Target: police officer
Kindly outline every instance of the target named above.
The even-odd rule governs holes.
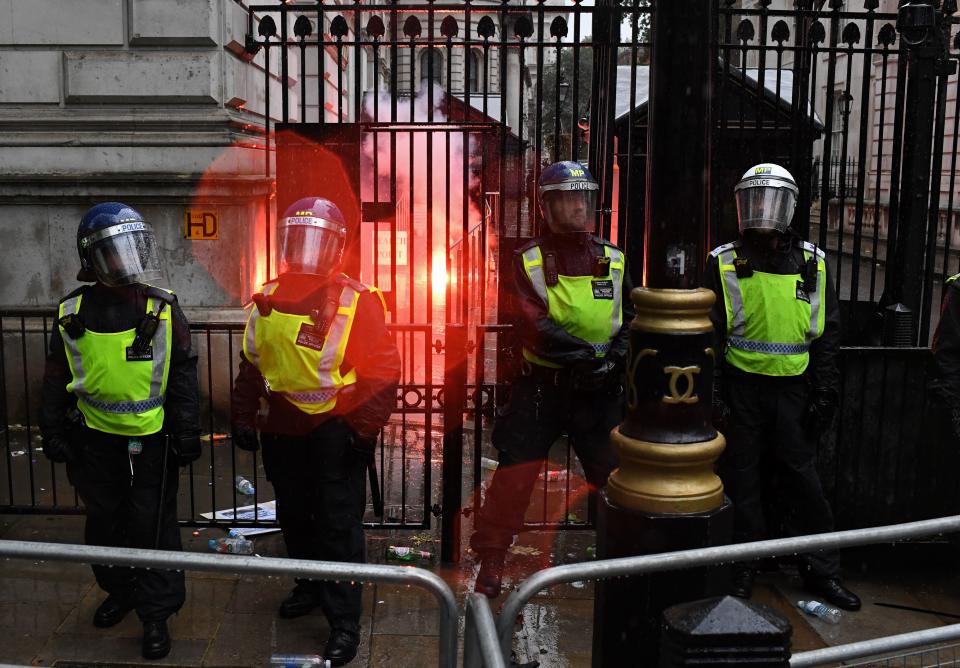
[[[960,443],[960,281],[960,273],[946,279],[941,303],[940,320],[933,338],[932,348],[934,359],[934,373],[929,384],[931,394],[939,413],[945,417],[947,425],[946,433],[954,443]]]
[[[76,279],[94,283],[74,290],[60,302],[57,328],[52,332],[44,376],[41,424],[44,454],[54,462],[66,462],[68,476],[86,507],[85,539],[91,545],[178,550],[182,549],[177,521],[177,465],[185,465],[200,457],[198,385],[188,323],[173,293],[146,283],[161,278],[161,265],[153,229],[135,209],[116,201],[96,205],[82,217],[76,238],[82,267]],[[169,653],[171,642],[165,620],[182,607],[186,590],[182,571],[96,566],[92,566],[98,585],[109,594],[94,614],[94,626],[110,627],[120,622],[131,609],[135,609],[144,626],[142,653],[146,659],[160,659]]]
[[[918,470],[943,471],[948,475],[960,469],[960,279],[960,274],[946,278],[941,302],[940,319],[932,341],[933,365],[928,383],[928,396],[923,431],[923,445],[916,453]],[[928,485],[917,491],[916,500],[921,517],[934,517],[960,512],[960,491],[957,486]]]
[[[728,444],[720,464],[721,477],[735,508],[734,538],[740,542],[759,540],[765,535],[760,461],[771,455],[780,478],[779,500],[786,506],[785,528],[791,536],[833,531],[833,515],[822,489],[815,466],[818,437],[831,424],[838,402],[839,373],[836,361],[840,336],[838,303],[823,251],[800,239],[789,229],[799,190],[789,171],[775,164],[760,164],[748,170],[735,188],[740,238],[711,251],[703,284],[718,295],[711,315],[718,339],[717,350],[724,351],[717,394],[718,414],[729,413],[723,431]],[[847,611],[859,609],[861,600],[840,583],[838,557],[833,551],[801,555],[801,573],[806,588]],[[748,598],[752,593],[754,567],[742,564],[734,570],[733,595]]]
[[[400,368],[398,351],[385,326],[385,303],[379,290],[362,284],[339,271],[348,227],[338,207],[322,197],[308,197],[295,202],[285,213],[279,228],[279,276],[255,295],[244,335],[243,351],[233,393],[233,440],[241,448],[254,451],[262,441],[265,472],[275,489],[279,521],[290,558],[365,563],[365,541],[362,520],[365,504],[365,476],[372,465],[377,435],[395,407]],[[359,643],[361,604],[360,583],[299,580],[278,611],[283,618],[300,617],[320,605],[332,628],[323,655],[337,667],[355,658]],[[267,407],[258,416],[261,398]]]
[[[499,464],[478,516],[470,547],[482,558],[474,590],[492,598],[500,594],[505,552],[522,525],[536,479],[552,444],[566,432],[584,469],[592,495],[603,486],[617,462],[608,432],[622,419],[622,373],[628,346],[628,326],[634,315],[629,296],[631,285],[622,250],[593,234],[598,186],[586,168],[575,162],[558,162],[544,169],[539,182],[538,201],[546,226],[545,232],[516,251],[513,264],[516,335],[522,348],[522,374],[515,380],[509,400],[498,416],[491,439],[499,454]]]

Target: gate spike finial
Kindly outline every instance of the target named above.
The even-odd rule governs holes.
[[[784,20],[780,20],[775,23],[771,32],[771,36],[774,41],[781,45],[790,38],[790,32],[788,24]]]
[[[846,25],[842,32],[841,40],[851,48],[860,41],[861,37],[860,30],[856,23],[851,22]]]
[[[884,48],[888,48],[895,43],[897,35],[895,28],[891,23],[886,23],[881,28],[878,35],[878,44],[882,45]]]
[[[385,26],[383,20],[378,16],[375,15],[370,17],[366,27],[366,31],[371,38],[375,40],[382,38],[385,33]]]
[[[533,33],[533,25],[529,18],[525,16],[521,16],[514,22],[514,33],[516,37],[522,40],[531,37]]]
[[[479,20],[477,27],[477,32],[485,41],[488,40],[494,36],[496,32],[496,27],[492,19],[488,16],[484,16]]]
[[[443,20],[440,27],[441,35],[445,37],[449,40],[451,40],[458,35],[459,27],[457,20],[452,15],[448,15]]]
[[[568,33],[567,21],[562,16],[557,16],[552,20],[550,27],[550,33],[552,37],[559,39],[564,38]]]
[[[825,27],[821,21],[817,20],[812,24],[808,34],[809,44],[814,45],[822,43],[825,39],[826,35]]]
[[[403,29],[404,35],[412,39],[420,36],[422,32],[422,27],[420,22],[415,15],[410,15],[404,23]]]
[[[301,40],[311,35],[313,31],[311,21],[304,15],[300,15],[296,20],[294,26],[294,35],[300,38]]]
[[[271,16],[267,15],[260,19],[258,27],[258,34],[262,37],[268,38],[277,36],[277,27],[275,21]]]
[[[330,27],[330,34],[334,36],[338,41],[343,39],[349,33],[349,27],[346,21],[342,15],[337,15],[332,21]]]

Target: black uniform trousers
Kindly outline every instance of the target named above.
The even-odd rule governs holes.
[[[730,413],[726,437],[727,445],[720,462],[720,472],[726,492],[734,503],[734,540],[741,543],[767,538],[764,514],[764,490],[768,483],[763,474],[768,469],[762,465],[770,457],[779,486],[776,492],[778,502],[782,505],[784,531],[790,536],[830,532],[834,527],[832,511],[823,491],[816,468],[817,435],[808,433],[807,417],[809,390],[805,378],[771,378],[729,373],[723,377],[724,394]],[[800,555],[802,576],[835,577],[840,570],[835,550]]]
[[[138,437],[143,446],[139,455],[128,452],[128,437],[110,434],[84,427],[71,438],[72,453],[67,466],[68,474],[86,508],[85,540],[88,545],[181,551],[181,544],[177,516],[178,464],[172,455],[167,456],[167,472],[164,480],[163,463],[166,438],[160,435]],[[144,622],[164,620],[182,607],[185,599],[185,578],[183,572],[168,570],[95,565],[92,568],[99,586],[108,593],[132,602],[140,619]],[[159,516],[162,484],[163,512]],[[158,514],[161,526],[157,543]]]
[[[572,446],[583,467],[594,505],[597,491],[605,485],[610,474],[617,464],[617,457],[610,439],[610,431],[623,419],[623,390],[587,392],[569,390],[566,383],[554,384],[523,375],[516,383],[507,404],[499,411],[492,435],[492,442],[499,455],[499,463],[476,521],[476,529],[471,539],[471,548],[481,555],[498,552],[505,552],[522,526],[531,495],[551,446],[565,432],[568,436]]]
[[[362,519],[365,506],[365,484],[366,462],[347,445],[352,433],[343,421],[335,419],[321,425],[304,438],[262,433],[263,458],[266,475],[273,485],[276,495],[278,517],[289,557],[299,559],[365,563],[366,549]],[[297,579],[298,587],[315,594],[331,627],[359,634],[362,587],[360,583],[319,581]]]

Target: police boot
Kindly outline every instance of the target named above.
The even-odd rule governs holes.
[[[858,611],[861,607],[861,602],[858,596],[842,585],[838,577],[811,576],[804,579],[804,589],[819,596],[840,608],[850,611]]]
[[[332,666],[342,666],[354,659],[357,653],[360,640],[358,633],[343,629],[333,628],[331,632],[326,644],[324,654],[324,659],[329,660]]]
[[[734,596],[740,598],[747,599],[751,598],[754,578],[754,569],[740,565],[734,568],[730,593]]]
[[[153,660],[163,658],[169,654],[171,647],[171,640],[165,619],[160,621],[144,622],[144,631],[142,643],[142,656],[147,659]]]
[[[100,606],[96,609],[93,621],[94,626],[101,628],[108,628],[114,626],[124,619],[126,615],[134,606],[131,596],[118,595],[110,594]]]
[[[279,611],[279,616],[288,619],[296,618],[307,614],[319,605],[319,597],[313,592],[304,588],[298,584],[283,601],[280,606]]]
[[[480,567],[474,589],[476,593],[480,593],[492,599],[499,596],[501,591],[501,587],[505,558],[504,552],[493,552],[485,554],[482,558]]]

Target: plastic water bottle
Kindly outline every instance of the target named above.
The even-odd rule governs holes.
[[[245,538],[245,536],[242,529],[235,528],[231,528],[228,532],[228,537],[233,538]]]
[[[322,668],[330,668],[331,662],[322,658],[320,655],[312,654],[274,654],[270,656],[269,664],[270,668],[292,668],[311,667],[316,666]]]
[[[241,494],[248,495],[253,495],[255,492],[255,487],[251,482],[242,475],[238,475],[235,479],[236,490]]]
[[[432,557],[432,553],[428,551],[419,550],[408,547],[394,546],[388,546],[385,556],[388,561],[401,561],[406,562],[427,561],[431,561]]]
[[[222,537],[215,539],[208,539],[208,546],[211,551],[220,553],[241,554],[248,555],[253,554],[253,542],[245,538],[238,538]]]
[[[815,600],[805,601],[801,600],[797,602],[797,606],[807,614],[821,619],[831,624],[839,624],[842,614],[840,610]]]

